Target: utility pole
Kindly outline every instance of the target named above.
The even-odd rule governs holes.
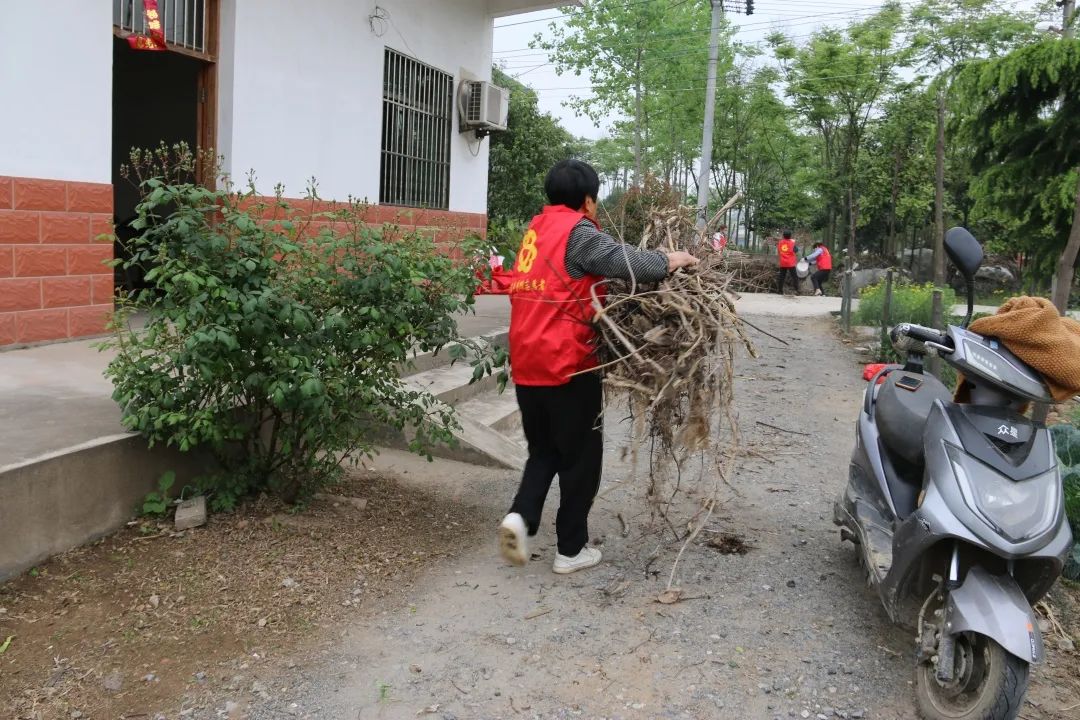
[[[1069,39],[1075,36],[1072,24],[1073,18],[1075,11],[1075,0],[1063,0],[1061,4],[1063,8],[1063,20],[1062,33],[1064,38]]]
[[[720,31],[725,10],[725,1],[732,11],[741,12],[748,16],[754,13],[754,0],[709,0],[711,7],[710,45],[709,52],[702,141],[702,152],[698,175],[697,226],[699,230],[703,230],[708,220],[709,180],[711,163],[719,50]]]
[[[718,59],[719,53],[719,35],[723,12],[722,0],[710,0],[712,14],[711,18],[710,41],[702,142],[702,152],[698,177],[697,220],[696,226],[700,230],[704,229],[707,221],[709,193],[709,175],[711,164]]]
[[[933,259],[934,269],[933,281],[934,287],[931,310],[931,328],[941,328],[944,324],[944,312],[941,289],[945,285],[944,220],[944,162],[946,105],[945,88],[938,88],[937,103],[936,156]],[[941,378],[941,363],[938,355],[929,357],[928,370],[933,376]]]

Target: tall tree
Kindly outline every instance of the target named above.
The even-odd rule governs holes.
[[[1057,255],[1054,303],[1062,313],[1066,310],[1080,244],[1080,122],[1080,39],[1050,39],[1024,47],[1000,58],[972,64],[962,75],[965,102],[971,103],[971,112],[960,126],[975,148],[974,167],[979,174],[977,185],[984,201],[1008,210],[1019,222],[1020,230],[1035,241],[1034,250],[1043,255]]]
[[[868,122],[895,86],[897,70],[907,62],[907,53],[894,47],[894,40],[904,12],[899,4],[889,4],[868,19],[851,25],[845,30],[827,29],[815,33],[804,47],[796,47],[779,34],[770,38],[787,84],[787,93],[795,109],[819,135],[822,143],[822,164],[826,175],[822,180],[822,190],[829,204],[829,224],[827,236],[832,244],[836,239],[837,215],[846,204],[847,214],[847,244],[849,263],[854,255],[858,206],[857,183],[858,165]]]
[[[640,183],[645,173],[652,171],[672,181],[676,168],[697,154],[695,149],[700,142],[705,67],[707,59],[710,22],[708,4],[696,2],[672,2],[668,0],[597,0],[563,10],[565,22],[551,25],[546,36],[538,35],[532,44],[547,51],[559,75],[570,74],[590,80],[591,94],[573,97],[567,104],[598,123],[619,116],[630,118],[633,141],[634,183]],[[720,72],[724,73],[734,60],[730,43],[731,27],[725,27],[721,39]]]
[[[908,24],[912,37],[912,46],[918,57],[920,66],[936,75],[933,85],[937,103],[936,139],[935,143],[936,177],[934,251],[934,281],[938,286],[945,283],[944,241],[946,125],[948,101],[953,77],[965,63],[977,58],[1001,54],[1030,38],[1034,32],[1034,15],[1012,9],[1003,9],[999,0],[924,0],[912,10]]]

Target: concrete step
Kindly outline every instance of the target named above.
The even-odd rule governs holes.
[[[453,365],[444,365],[411,375],[404,379],[405,385],[429,393],[444,403],[455,407],[483,393],[493,390],[497,387],[497,378],[491,374],[472,383],[473,367],[466,362],[458,362]]]
[[[505,392],[501,393],[488,391],[462,403],[455,408],[459,414],[468,416],[484,425],[504,434],[509,435],[521,428],[520,414],[515,394],[512,387],[508,387]]]
[[[450,361],[450,351],[453,344],[441,350],[436,354],[431,352],[419,353],[412,357],[407,364],[399,369],[403,377],[407,377],[449,365]],[[508,328],[499,328],[477,336],[476,340],[486,341],[496,346],[503,347],[508,346]]]

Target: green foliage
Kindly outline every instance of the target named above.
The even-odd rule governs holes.
[[[512,267],[521,244],[523,236],[528,226],[529,218],[518,220],[507,218],[495,218],[489,221],[487,240],[497,255],[503,257],[503,267],[508,268]]]
[[[1062,466],[1062,481],[1065,510],[1075,538],[1080,538],[1080,431],[1075,424],[1058,424],[1050,428],[1058,456]],[[1065,575],[1073,580],[1080,579],[1080,541],[1078,541],[1071,554],[1070,561],[1066,566]]]
[[[544,179],[549,169],[557,162],[580,153],[581,149],[571,135],[550,114],[539,112],[535,92],[495,67],[493,71],[493,83],[510,89],[510,99],[507,130],[490,136],[488,196],[488,214],[493,223],[519,223],[528,220],[546,204],[543,188]]]
[[[918,284],[894,283],[892,299],[890,305],[890,317],[885,323],[890,326],[903,322],[932,326],[932,300],[934,288],[933,284]],[[874,327],[881,326],[884,306],[886,285],[883,281],[862,290],[859,297],[859,306],[856,317],[858,324]],[[943,297],[943,306],[947,313],[956,303],[955,291],[945,287],[942,291]]]
[[[159,477],[157,485],[157,490],[148,493],[143,502],[142,509],[144,515],[163,516],[166,512],[170,503],[169,492],[175,483],[175,472],[171,470],[164,473]]]
[[[1064,247],[1073,220],[1080,177],[1080,145],[1075,141],[1080,134],[1080,40],[1048,39],[1022,48],[1001,57],[970,64],[960,75],[956,86],[971,110],[955,123],[958,134],[973,147],[973,169],[977,174],[972,190],[977,211],[998,221],[1010,233],[1012,248],[1031,252],[1044,272],[1048,271]]]
[[[823,172],[817,176],[817,189],[828,208],[828,213],[833,217],[854,198],[866,131],[870,119],[896,86],[896,72],[908,62],[908,51],[893,45],[904,13],[898,3],[884,5],[879,12],[865,20],[851,24],[845,31],[829,28],[816,32],[805,46],[797,47],[779,33],[769,39],[786,81],[788,97],[803,120],[819,137],[822,144]],[[835,246],[836,238],[832,236],[825,241]]]
[[[558,73],[590,78],[591,93],[570,98],[567,105],[599,123],[616,116],[635,119],[633,123],[616,123],[617,134],[627,149],[640,145],[639,161],[643,171],[649,170],[669,181],[677,161],[699,156],[703,115],[701,92],[686,92],[687,87],[702,87],[703,68],[707,65],[710,21],[708,3],[661,0],[601,0],[563,9],[564,22],[551,24],[544,36],[538,34],[532,46],[546,50]],[[734,65],[734,50],[730,40],[733,28],[724,24],[719,73],[723,78]]]
[[[364,206],[352,202],[309,219],[293,215],[279,195],[267,201],[256,194],[253,184],[241,191],[223,179],[217,191],[184,179],[183,173],[145,176],[146,158],[136,154],[136,172],[142,191],[131,261],[149,268],[150,289],[126,300],[115,317],[115,338],[106,345],[117,351],[107,370],[126,427],[184,452],[197,447],[212,451],[223,471],[200,481],[216,509],[228,508],[243,495],[268,489],[290,503],[337,476],[342,461],[373,453],[375,435],[387,428],[415,428],[412,449],[422,452],[432,443],[451,441],[453,412],[429,394],[407,387],[399,374],[413,352],[435,351],[457,338],[454,315],[471,307],[475,268],[438,251],[432,238],[364,224]],[[477,240],[462,244],[465,259],[484,256]],[[146,313],[145,329],[132,331],[128,320],[137,310]],[[183,150],[177,163],[192,163]]]

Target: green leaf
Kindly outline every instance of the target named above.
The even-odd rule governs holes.
[[[175,483],[176,477],[175,471],[171,470],[168,470],[159,477],[158,484],[159,490],[163,496],[172,488]]]

